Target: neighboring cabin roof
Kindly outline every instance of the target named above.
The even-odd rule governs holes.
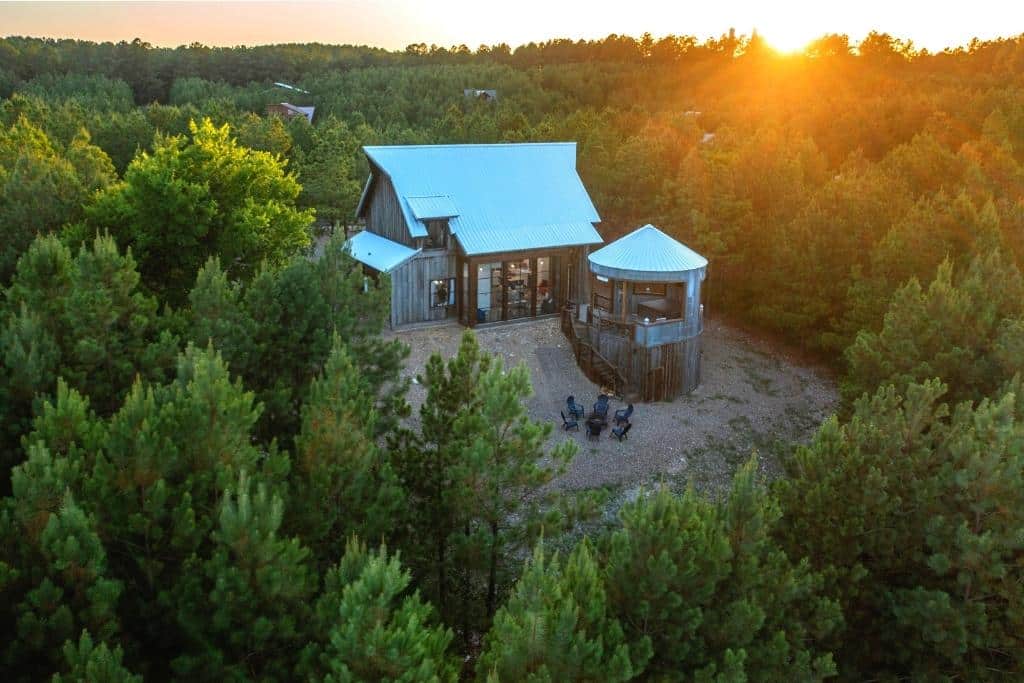
[[[676,282],[686,279],[686,272],[706,268],[708,262],[706,258],[695,252],[652,225],[648,224],[611,243],[588,256],[591,272],[608,278],[652,282]]]
[[[315,111],[315,106],[298,106],[285,102],[281,102],[280,105],[287,109],[295,115],[303,115],[311,124]]]
[[[368,146],[363,148],[375,170],[388,176],[395,189],[411,237],[425,237],[424,213],[450,213],[449,226],[467,255],[601,243],[601,238],[593,226],[600,218],[576,170],[576,143],[520,143],[514,144],[396,146]],[[365,190],[356,214],[363,216],[370,193]]]
[[[353,258],[378,271],[386,273],[403,264],[421,251],[413,249],[370,232],[361,231],[345,242]]]

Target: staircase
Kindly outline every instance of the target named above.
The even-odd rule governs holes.
[[[589,340],[589,334],[586,327],[576,320],[571,309],[565,308],[562,315],[562,326],[563,332],[571,344],[578,365],[589,379],[600,386],[610,388],[613,394],[620,397],[628,390],[626,379],[618,368],[593,347]]]

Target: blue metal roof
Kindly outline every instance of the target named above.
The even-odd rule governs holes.
[[[362,231],[355,235],[346,242],[346,246],[353,258],[378,271],[386,273],[403,264],[417,254],[421,250],[415,250],[370,232]]]
[[[405,198],[415,218],[420,221],[443,218],[450,218],[458,215],[459,213],[454,203],[448,195],[434,195],[432,196],[406,196]]]
[[[686,272],[707,268],[708,260],[652,225],[648,224],[594,252],[588,256],[591,272],[605,277],[617,279],[654,282],[676,282],[686,279]]]
[[[458,213],[450,217],[449,227],[468,255],[601,243],[601,238],[593,226],[600,218],[576,170],[576,143],[523,143],[516,144],[397,146],[368,146],[363,148],[372,164],[389,176],[394,186],[411,236],[418,236],[423,227],[416,214],[420,198],[446,196]]]

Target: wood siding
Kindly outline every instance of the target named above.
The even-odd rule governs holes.
[[[399,200],[393,185],[387,175],[379,174],[374,178],[365,212],[366,220],[366,227],[368,231],[413,248],[418,247],[410,236],[403,214],[399,205]]]
[[[449,307],[431,307],[431,280],[456,278],[456,259],[453,251],[430,250],[419,254],[391,272],[392,290],[392,300],[391,321],[392,327],[414,323],[445,319],[448,315]]]

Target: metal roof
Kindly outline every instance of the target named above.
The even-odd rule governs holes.
[[[450,218],[449,227],[467,255],[601,243],[601,238],[593,226],[600,218],[576,170],[576,144],[571,142],[467,145],[367,146],[364,150],[372,164],[391,178],[411,236],[421,236],[427,234],[414,210],[410,198],[447,196],[458,213]]]
[[[403,264],[417,254],[421,250],[415,250],[370,232],[362,231],[350,238],[345,244],[353,258],[378,271],[386,273]]]
[[[684,280],[687,272],[706,268],[708,260],[652,225],[648,224],[594,252],[588,256],[591,272],[609,278],[627,280],[655,282],[674,282]]]
[[[458,215],[458,211],[454,203],[448,195],[433,195],[431,196],[406,196],[405,198],[415,218],[420,221],[442,218],[450,218]]]

